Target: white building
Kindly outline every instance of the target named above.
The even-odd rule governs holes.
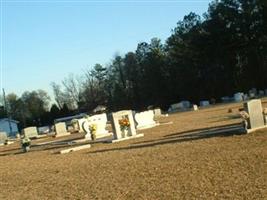
[[[6,132],[9,137],[16,136],[16,135],[19,131],[18,130],[18,123],[19,123],[18,121],[6,118],[2,118],[1,120],[0,118],[0,132]]]

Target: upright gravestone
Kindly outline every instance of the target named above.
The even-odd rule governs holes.
[[[85,139],[91,140],[92,136],[91,133],[92,135],[91,131],[93,131],[93,133],[96,139],[98,138],[107,137],[112,135],[112,133],[109,133],[107,129],[106,131],[107,117],[108,116],[104,113],[100,114],[99,114],[88,117],[82,124],[83,133],[84,131],[85,133]]]
[[[113,134],[114,140],[111,141],[114,142],[132,138],[139,137],[143,136],[143,134],[138,134],[136,133],[135,124],[131,110],[122,110],[124,111],[120,111],[113,113],[112,112],[112,116],[111,123],[112,121]],[[125,127],[124,125],[125,122]]]
[[[244,94],[240,92],[236,93],[234,95],[234,100],[235,102],[239,102],[243,101],[243,98]]]
[[[38,137],[38,134],[37,127],[26,127],[28,128],[24,128],[22,131],[22,133],[23,133],[25,137],[30,138],[34,138]]]
[[[155,118],[156,117],[160,117],[162,115],[161,110],[160,108],[157,108],[153,110]]]
[[[99,114],[91,116],[87,119],[89,123],[89,125],[95,125],[96,129],[96,138],[108,136],[109,134],[108,135],[108,130],[106,130],[107,118],[107,117],[106,113],[101,113],[103,114]]]
[[[0,132],[0,144],[5,144],[7,140],[8,139],[7,134],[6,132]]]
[[[71,134],[68,132],[67,131],[65,122],[58,122],[60,123],[56,123],[55,126],[55,136],[57,137],[69,135]]]
[[[155,121],[154,120],[154,114],[152,110],[148,110],[150,111],[139,112],[141,113],[136,113],[134,117],[137,123],[137,124],[136,128],[139,129],[139,130],[153,127],[157,125]]]
[[[260,127],[263,127],[264,125],[263,111],[262,108],[261,100],[257,99],[253,100],[251,100],[247,102],[244,103],[244,107],[245,111],[249,114],[248,125],[248,129],[252,129]]]
[[[86,118],[82,118],[77,120],[78,124],[79,133],[83,133],[84,132],[83,125],[84,122],[88,120]]]
[[[200,106],[206,107],[204,106],[209,106],[210,104],[208,100],[202,100],[204,101],[200,101]]]
[[[193,111],[197,111],[198,110],[198,106],[195,104],[193,104],[193,108],[192,106]]]
[[[259,90],[258,92],[258,96],[261,97],[263,97],[265,94],[264,90]]]

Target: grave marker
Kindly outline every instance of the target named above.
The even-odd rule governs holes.
[[[37,127],[26,127],[28,128],[24,128],[22,131],[22,132],[25,136],[26,137],[31,139],[32,138],[37,138],[38,136],[38,134]]]
[[[68,132],[67,133],[66,126],[65,122],[58,122],[60,123],[56,123],[55,126],[55,136],[57,137],[69,135],[71,134]]]
[[[155,121],[154,120],[154,114],[152,110],[148,110],[150,111],[146,111],[138,113],[135,114],[134,117],[137,123],[137,124],[136,128],[139,129],[139,130],[153,127],[157,125]]]
[[[249,114],[248,125],[248,129],[252,129],[260,127],[263,127],[264,125],[263,111],[262,108],[261,100],[257,99],[253,100],[251,100],[247,102],[244,103],[244,107],[245,111]]]
[[[119,111],[111,114],[112,116],[112,118],[111,123],[112,121],[113,134],[114,140],[110,141],[112,142],[115,142],[124,140],[143,136],[143,134],[137,134],[135,128],[135,124],[131,110],[122,110],[124,111]],[[126,131],[124,129],[123,131],[123,127],[120,124],[121,120],[123,120],[127,121],[129,126],[128,127]]]

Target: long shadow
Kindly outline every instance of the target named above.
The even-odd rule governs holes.
[[[239,128],[241,129],[230,130],[218,129],[215,131],[223,131],[221,132],[215,132],[207,131],[201,131],[197,133],[195,133],[184,135],[179,135],[175,137],[158,139],[159,140],[154,140],[136,143],[127,147],[122,147],[105,149],[101,150],[94,151],[88,152],[91,154],[103,152],[109,152],[123,150],[137,149],[149,147],[152,147],[160,145],[176,143],[180,143],[185,142],[198,140],[210,138],[215,137],[225,137],[244,134],[242,127]],[[181,133],[176,133],[179,134]]]
[[[227,125],[223,125],[214,127],[206,128],[200,128],[192,130],[187,131],[183,131],[171,134],[169,134],[162,137],[167,137],[179,135],[184,134],[189,134],[195,132],[203,131],[214,130],[233,127],[238,126],[240,126],[240,123],[234,123],[236,124]]]
[[[42,145],[31,145],[30,151],[28,153],[41,151],[56,150],[62,148],[66,148],[67,147],[71,148],[77,146],[88,144],[92,144],[103,143],[104,141],[105,140],[88,141],[77,143],[67,143],[72,141],[74,140],[68,139],[66,140],[58,141],[54,141],[54,142]],[[15,155],[20,154],[24,154],[22,148],[15,148],[6,150],[0,152],[0,157],[2,156]],[[55,154],[60,152],[58,151],[56,151]],[[6,152],[4,153],[2,155],[2,152]],[[56,143],[59,142],[61,143]]]

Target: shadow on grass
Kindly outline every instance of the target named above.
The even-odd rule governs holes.
[[[92,144],[103,143],[103,140],[90,141],[86,141],[77,143],[70,143],[74,140],[70,139],[65,139],[67,140],[56,141],[49,143],[41,145],[35,145],[37,144],[31,145],[30,151],[26,154],[32,153],[30,152],[47,151],[52,150],[56,150],[54,153],[56,154],[59,153],[59,149],[58,152],[57,149],[68,148],[70,148],[82,145],[88,144]],[[24,154],[23,150],[19,147],[20,148],[14,148],[1,151],[0,152],[0,157],[3,156],[16,155],[20,154]],[[76,138],[75,140],[77,140]]]
[[[192,131],[181,132],[164,136],[163,138],[160,138],[156,140],[143,141],[134,143],[129,146],[125,147],[112,148],[94,151],[90,151],[89,154],[104,152],[109,152],[123,150],[137,149],[141,148],[152,147],[160,145],[178,143],[195,141],[196,140],[205,139],[215,137],[225,137],[244,134],[244,131],[240,124],[233,124],[235,125],[222,126],[213,128],[205,129],[196,129]]]

